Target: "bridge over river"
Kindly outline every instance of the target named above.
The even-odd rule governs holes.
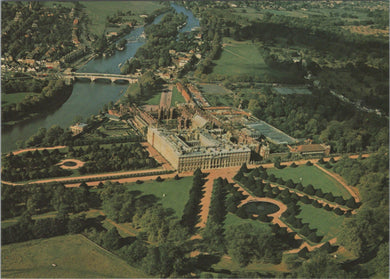
[[[126,81],[130,83],[134,83],[138,82],[139,75],[123,75],[117,74],[97,73],[81,73],[73,72],[71,73],[64,73],[62,76],[63,78],[72,80],[73,81],[77,79],[88,79],[92,82],[98,80],[110,80],[111,82],[122,81]]]

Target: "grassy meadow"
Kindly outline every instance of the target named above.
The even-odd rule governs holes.
[[[269,70],[268,66],[265,63],[256,45],[248,41],[241,42],[235,41],[229,38],[224,40],[225,44],[220,59],[215,61],[216,65],[213,69],[213,74],[228,75],[242,75],[263,74],[268,72]]]
[[[313,185],[315,189],[321,189],[324,193],[328,192],[332,192],[333,196],[342,196],[347,199],[351,197],[349,193],[342,185],[332,178],[314,166],[309,166],[303,165],[296,168],[287,167],[283,169],[279,169],[273,168],[267,170],[268,174],[273,174],[277,177],[281,177],[285,180],[292,179],[296,183],[301,182],[304,187],[309,184]]]
[[[91,32],[99,36],[103,33],[105,29],[106,19],[107,16],[111,16],[115,14],[119,11],[126,12],[131,10],[133,15],[128,17],[129,20],[136,19],[138,23],[143,24],[143,19],[139,16],[144,14],[148,15],[155,10],[165,6],[159,2],[155,1],[110,1],[108,6],[106,1],[84,1],[80,2],[85,8],[87,14],[90,21],[89,27]]]
[[[158,105],[160,104],[161,94],[162,93],[158,93],[154,95],[151,98],[146,101],[146,104],[149,105]]]
[[[234,225],[235,226],[248,223],[255,227],[256,228],[261,228],[266,231],[270,231],[270,228],[268,223],[265,223],[258,220],[247,219],[243,219],[234,214],[230,213],[228,213],[224,222],[224,226],[225,230]]]
[[[128,190],[137,190],[141,191],[143,195],[147,195],[152,194],[159,198],[161,203],[164,207],[173,209],[175,211],[175,215],[179,218],[181,218],[185,204],[186,204],[189,196],[189,191],[192,186],[193,177],[184,177],[178,180],[171,179],[165,180],[161,182],[153,181],[146,181],[141,184],[132,183],[127,185]]]
[[[19,92],[21,93],[16,93],[8,94],[2,93],[1,96],[1,105],[3,106],[8,105],[13,103],[17,103],[15,104],[22,102],[26,96],[36,96],[40,95],[40,93],[28,92]]]
[[[110,278],[130,277],[141,278],[146,276],[143,272],[130,266],[123,260],[113,254],[98,246],[81,235],[66,235],[47,239],[41,239],[7,245],[3,245],[1,256],[2,262],[1,271],[3,277],[22,278]],[[58,265],[53,268],[52,263]]]
[[[211,76],[216,78],[223,77],[231,77],[238,78],[251,76],[263,82],[281,82],[295,74],[285,71],[281,71],[270,68],[265,62],[259,48],[260,45],[249,41],[236,41],[230,38],[223,38],[223,50],[219,59],[212,62],[215,63]]]
[[[185,100],[179,91],[178,91],[176,86],[174,86],[172,92],[171,106],[173,106],[177,103],[185,103]]]
[[[309,227],[312,229],[317,229],[317,235],[325,237],[320,242],[324,242],[336,237],[340,230],[345,217],[344,216],[340,216],[331,211],[328,211],[322,208],[316,208],[311,205],[308,205],[300,202],[299,205],[302,211],[295,217],[301,218],[303,223],[309,223]]]
[[[215,84],[201,84],[200,88],[201,88],[203,96],[207,99],[211,106],[232,106],[233,104],[233,99],[234,97],[231,91],[219,85]]]

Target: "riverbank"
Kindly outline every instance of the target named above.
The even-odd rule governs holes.
[[[12,128],[13,126],[23,124],[35,119],[39,119],[40,117],[44,117],[52,113],[64,104],[68,100],[72,93],[73,89],[73,85],[65,85],[63,89],[59,94],[54,95],[49,99],[45,99],[47,102],[44,109],[35,108],[36,111],[34,111],[26,115],[19,119],[15,119],[10,121],[4,122],[2,120],[1,126],[2,130],[6,130]]]

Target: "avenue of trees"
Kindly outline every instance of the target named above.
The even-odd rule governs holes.
[[[199,220],[199,215],[201,209],[200,202],[204,194],[202,190],[205,182],[203,178],[203,174],[199,168],[194,173],[194,177],[192,186],[190,190],[190,195],[188,200],[183,211],[183,214],[180,222],[183,227],[187,228],[189,232],[194,233],[195,231],[195,227]]]

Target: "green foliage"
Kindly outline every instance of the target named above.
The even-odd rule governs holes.
[[[142,228],[143,231],[146,232],[149,241],[154,242],[161,242],[161,243],[167,239],[168,234],[170,230],[170,224],[172,217],[172,210],[166,209],[161,206],[162,205],[157,204],[146,209],[143,214],[138,210],[134,218],[134,223]]]
[[[35,9],[29,9],[29,5],[15,5],[13,4],[2,7],[3,13],[8,16],[2,19],[2,27],[10,30],[3,35],[4,41],[2,45],[2,52],[7,54],[17,59],[22,58],[26,58],[27,54],[33,53],[36,60],[42,60],[47,57],[46,53],[51,50],[50,58],[54,60],[58,60],[63,56],[75,49],[75,47],[72,43],[72,21],[62,15],[71,13],[71,9],[67,7],[62,7],[57,9],[46,7],[40,4]],[[7,19],[9,17],[15,17],[17,11],[21,13],[20,21],[14,21],[13,18]],[[41,45],[37,50],[36,45]],[[47,14],[52,14],[52,16],[47,16]],[[37,27],[33,24],[36,23]],[[45,42],[45,44],[40,43]]]
[[[317,252],[313,253],[307,261],[303,262],[301,267],[297,269],[297,270],[294,274],[295,277],[302,278],[345,278],[346,274],[342,269],[340,265],[333,260],[327,253]]]
[[[280,248],[280,244],[276,237],[266,232],[259,228],[255,228],[250,224],[243,224],[236,226],[231,226],[226,232],[226,241],[229,255],[231,256],[234,261],[240,264],[240,266],[246,266],[251,262],[257,260],[263,260],[266,262],[280,262],[282,254]]]
[[[173,246],[169,243],[163,244],[158,247],[149,248],[148,252],[142,263],[142,269],[148,274],[153,275],[157,275],[161,277],[165,278],[171,275],[175,276],[181,275],[185,272],[186,264],[187,260],[185,259],[183,250],[177,246]]]
[[[40,113],[49,107],[52,109],[60,106],[71,95],[72,87],[65,84],[63,80],[50,80],[45,87],[42,88],[39,95],[28,95],[20,102],[16,104],[14,103],[8,104],[2,107],[2,117],[4,122],[11,121],[15,121],[20,120],[27,117],[31,114],[36,113]]]
[[[102,243],[104,247],[110,250],[116,250],[120,248],[120,244],[121,236],[120,236],[116,227],[112,227],[108,232],[106,232],[103,238],[103,243]]]
[[[346,220],[342,227],[342,231],[339,238],[341,244],[344,246],[356,256],[361,256],[380,244],[382,241],[388,237],[388,211],[382,210],[384,209],[379,207],[373,209],[367,208],[363,208],[351,218]]]
[[[389,246],[388,242],[380,245],[374,263],[375,268],[376,276],[385,278],[388,277],[389,273]]]
[[[204,183],[203,178],[202,180],[203,175],[199,168],[194,172],[193,184],[191,189],[189,198],[185,206],[182,217],[181,222],[182,225],[187,228],[192,232],[194,232],[196,223],[198,222],[198,215],[200,211],[200,201],[203,195],[202,191],[202,187]]]
[[[75,234],[80,233],[84,230],[86,225],[86,221],[85,219],[86,215],[84,214],[83,214],[70,218],[67,224],[67,229],[69,233],[71,233]]]
[[[127,245],[122,247],[119,252],[122,256],[124,258],[131,264],[135,266],[139,266],[141,263],[144,257],[147,255],[148,249],[144,242],[142,240],[136,239],[131,245]]]
[[[118,145],[114,144],[107,148],[96,143],[92,145],[89,145],[86,149],[82,147],[78,148],[74,148],[74,152],[70,154],[77,158],[81,158],[86,164],[79,169],[80,174],[103,172],[109,172],[123,170],[128,170],[144,168],[154,168],[158,163],[152,158],[150,158],[149,154],[139,143],[127,144],[122,144]],[[112,158],[116,158],[113,161]]]

